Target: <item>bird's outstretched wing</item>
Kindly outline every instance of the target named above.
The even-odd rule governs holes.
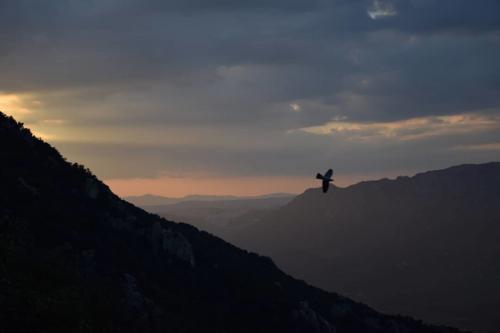
[[[325,194],[328,190],[329,186],[329,181],[327,180],[323,180],[322,185],[323,194],[324,192]]]
[[[332,177],[333,173],[333,171],[334,170],[330,169],[325,173],[324,177],[328,179]]]
[[[316,178],[317,179],[321,179],[322,181],[323,177],[320,173],[317,173]]]

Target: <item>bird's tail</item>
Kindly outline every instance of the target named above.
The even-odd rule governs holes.
[[[319,173],[317,173],[316,178],[317,179],[321,179],[322,180],[325,178]]]

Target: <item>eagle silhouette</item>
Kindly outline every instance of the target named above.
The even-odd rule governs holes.
[[[330,169],[323,175],[322,175],[319,173],[317,173],[316,178],[322,180],[322,187],[323,193],[326,193],[328,191],[330,182],[333,182],[332,175],[333,175],[333,171],[334,170]]]

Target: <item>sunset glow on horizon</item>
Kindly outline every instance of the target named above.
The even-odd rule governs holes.
[[[136,1],[68,2],[56,0],[39,5],[26,6],[10,1],[0,16],[9,32],[4,37],[2,46],[5,56],[0,59],[0,110],[22,122],[36,135],[56,147],[69,160],[84,164],[121,195],[154,193],[172,196],[191,194],[220,194],[253,195],[275,192],[299,192],[318,185],[313,180],[314,174],[333,167],[338,184],[344,186],[363,180],[391,177],[467,163],[479,163],[500,160],[500,41],[495,4],[465,8],[465,3],[448,6],[439,1],[407,2],[369,0],[358,2],[330,1],[229,3],[224,1],[211,3],[165,1],[162,5]]]
[[[209,178],[192,178],[166,177],[147,179],[109,179],[103,181],[109,186],[113,192],[122,197],[131,196],[138,196],[147,194],[178,198],[193,194],[202,195],[215,195],[222,196],[226,195],[245,196],[257,196],[275,193],[281,193],[300,194],[310,188],[315,188],[320,186],[314,174],[309,177],[252,177],[230,178],[211,177]],[[400,174],[394,171],[393,173],[384,175],[339,175],[339,177],[335,177],[335,185],[339,187],[346,187],[362,181],[373,180],[389,177],[395,177]]]

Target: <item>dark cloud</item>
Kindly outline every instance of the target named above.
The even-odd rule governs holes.
[[[392,23],[400,29],[405,31],[425,33],[438,32],[450,32],[468,34],[473,34],[488,31],[498,31],[500,28],[500,21],[497,14],[500,10],[500,3],[495,0],[482,0],[478,1],[458,0],[395,0],[394,3],[397,8],[399,15],[395,16]]]
[[[315,139],[282,135],[291,129],[318,125],[340,118],[362,123],[398,120],[437,115],[469,113],[497,113],[500,108],[500,18],[500,2],[493,0],[468,1],[462,0],[267,0],[245,1],[223,0],[212,1],[194,0],[151,1],[115,0],[68,1],[2,0],[0,4],[0,93],[27,94],[41,103],[29,117],[30,122],[40,124],[45,119],[62,119],[74,126],[86,127],[107,126],[111,132],[116,127],[141,127],[147,132],[152,127],[191,126],[196,133],[196,128],[226,128],[228,132],[243,130],[253,132],[240,144],[263,137],[282,143],[277,149],[235,152],[221,148],[212,154],[195,151],[185,155],[168,150],[173,159],[192,160],[209,165],[215,169],[242,170],[247,173],[277,172],[291,161],[307,160],[325,163],[335,152],[328,143],[328,138]],[[150,168],[129,168],[130,175],[155,173],[153,165],[168,165],[166,161],[156,159],[155,150],[130,148],[129,153],[149,161]],[[375,152],[347,144],[357,151],[376,158]],[[430,150],[422,144],[413,150],[412,157]],[[222,130],[214,142],[219,142],[224,135]],[[250,161],[267,161],[262,166]],[[227,160],[229,155],[242,164]],[[311,165],[304,163],[301,173]]]

